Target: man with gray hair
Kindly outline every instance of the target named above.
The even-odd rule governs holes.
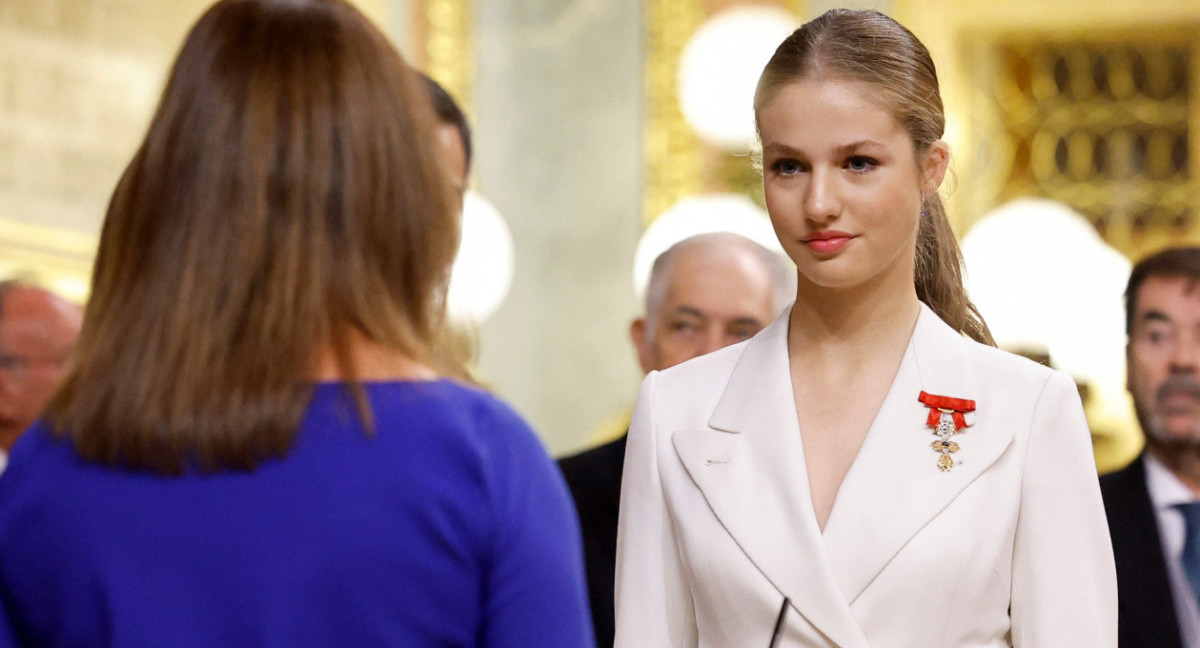
[[[630,334],[643,372],[661,370],[749,338],[768,325],[794,296],[794,276],[783,257],[737,234],[721,232],[694,236],[676,244],[655,260],[645,294],[645,315],[631,323]],[[559,461],[574,498],[582,527],[589,593],[598,646],[612,646],[614,639],[614,579],[620,485],[626,442],[625,435],[613,442]]]
[[[82,312],[79,307],[33,284],[11,280],[0,282],[0,471],[6,461],[7,454],[21,433],[35,421],[58,386],[67,358],[81,327]]]

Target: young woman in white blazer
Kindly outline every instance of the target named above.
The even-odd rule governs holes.
[[[781,646],[911,648],[966,647],[1115,648],[1116,596],[1113,559],[1085,420],[1073,381],[1066,375],[998,350],[962,286],[959,250],[937,192],[950,159],[935,68],[926,49],[908,30],[879,13],[834,10],[803,26],[780,46],[761,77],[755,100],[767,208],[781,244],[797,266],[799,285],[795,305],[755,338],[645,378],[630,432],[621,505],[617,583],[617,648],[767,647],[786,596]]]

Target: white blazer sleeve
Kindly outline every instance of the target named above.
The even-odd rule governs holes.
[[[1074,382],[1064,372],[1056,372],[1046,382],[1034,410],[1028,440],[1014,550],[1011,607],[1013,645],[1017,648],[1117,648],[1117,599],[1114,561],[1089,434]]]
[[[669,448],[669,439],[660,440],[654,424],[654,387],[656,372],[651,372],[643,383],[630,427],[623,472],[618,530],[615,614],[616,623],[615,648],[679,648],[695,646],[697,641],[693,608],[677,547],[673,524],[666,504],[659,464],[660,448]]]

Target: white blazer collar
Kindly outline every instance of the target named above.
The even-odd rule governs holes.
[[[927,408],[917,400],[920,392],[976,400],[975,380],[967,354],[967,342],[924,305],[897,375],[842,486],[822,537],[815,516],[793,396],[787,351],[788,311],[746,345],[705,430],[681,430],[672,437],[676,452],[717,517],[761,571],[814,626],[842,648],[868,645],[849,607],[907,542],[1004,453],[1012,439],[1012,432],[987,426],[987,403],[979,403],[975,424],[956,437],[963,449],[954,457],[962,463],[947,473],[937,469],[932,432],[926,425]]]
[[[793,396],[787,349],[789,310],[747,343],[709,420],[709,429],[677,431],[672,438],[676,452],[718,519],[764,576],[792,602],[792,607],[840,648],[866,648],[867,641],[845,601],[826,556],[824,543],[814,513]]]

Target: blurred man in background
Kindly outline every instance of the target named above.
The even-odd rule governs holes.
[[[422,73],[421,76],[430,95],[439,124],[438,138],[443,147],[445,155],[443,162],[447,171],[461,193],[465,194],[472,155],[472,141],[470,127],[465,115],[458,104],[444,88],[430,77]]]
[[[1195,648],[1200,643],[1200,406],[1200,247],[1166,249],[1135,264],[1125,293],[1127,325],[1127,383],[1146,442],[1145,452],[1126,468],[1100,478],[1117,567],[1119,602],[1119,644],[1121,648]]]
[[[743,237],[728,232],[697,235],[674,245],[655,260],[645,294],[645,315],[631,323],[630,334],[643,372],[662,370],[704,354],[747,339],[769,324],[794,295],[794,274],[781,256]],[[612,646],[614,639],[614,581],[620,485],[627,437],[623,435],[617,440],[559,462],[573,495],[581,522],[590,601],[598,646]]]
[[[469,174],[473,151],[470,125],[460,106],[442,86],[426,74],[420,73],[430,97],[438,123],[438,137],[442,152],[441,162],[450,180],[464,199],[468,188]],[[479,356],[479,335],[477,323],[457,321],[448,318],[439,331],[435,343],[435,359],[438,369],[457,378],[472,382],[480,382],[473,372]],[[468,227],[464,218],[462,225],[464,230]]]
[[[0,282],[0,448],[6,464],[7,454],[21,433],[36,420],[57,387],[72,346],[79,332],[82,320],[82,310],[77,306],[39,287],[17,281]]]

